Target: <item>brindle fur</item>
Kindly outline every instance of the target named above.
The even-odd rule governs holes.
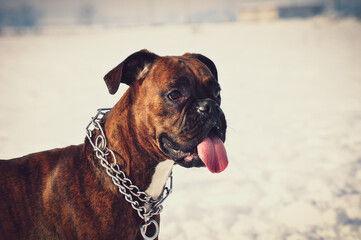
[[[0,239],[142,239],[139,232],[142,221],[137,213],[119,192],[94,155],[94,151],[86,138],[84,144],[31,154],[23,157],[0,162]],[[172,109],[163,103],[162,96],[169,87],[170,81],[177,85],[176,78],[192,79],[185,83],[191,85],[200,97],[209,97],[206,82],[218,77],[213,63],[207,63],[203,56],[187,54],[180,57],[161,57],[143,50],[132,55],[106,75],[105,79],[110,93],[115,94],[121,81],[131,86],[113,108],[104,118],[104,128],[108,141],[108,147],[113,150],[122,169],[141,190],[145,190],[149,186],[156,165],[167,158],[158,145],[157,136],[162,130],[184,144],[197,133],[195,129],[201,128],[202,122],[193,121],[192,116],[179,109]],[[138,79],[138,74],[146,67],[150,69],[141,74],[142,79]],[[154,218],[159,224],[159,217]],[[192,127],[190,121],[194,122]]]

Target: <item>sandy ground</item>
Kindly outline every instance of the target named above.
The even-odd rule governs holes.
[[[112,107],[120,97],[126,86],[115,96],[109,96],[102,78],[109,70],[135,51],[146,48],[160,55],[178,55],[187,52],[199,52],[211,58],[217,64],[222,90],[222,103],[229,125],[226,145],[230,162],[228,169],[220,175],[211,174],[205,169],[184,169],[178,166],[174,170],[174,192],[166,203],[162,216],[160,239],[190,240],[197,239],[242,240],[251,239],[278,240],[335,239],[342,240],[361,239],[361,23],[351,19],[333,20],[325,18],[303,20],[247,23],[230,23],[190,26],[165,26],[130,28],[50,29],[18,36],[0,36],[0,158],[6,159],[37,151],[81,143],[85,137],[85,127],[98,107]]]

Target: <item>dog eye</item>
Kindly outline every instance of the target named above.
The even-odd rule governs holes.
[[[175,101],[180,101],[184,99],[184,97],[183,97],[181,92],[177,90],[175,90],[171,92],[168,96],[168,98],[172,101],[177,102]]]

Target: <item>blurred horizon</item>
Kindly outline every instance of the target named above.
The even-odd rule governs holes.
[[[222,1],[216,0],[200,1],[182,0],[178,1],[156,0],[144,0],[126,1],[108,0],[99,2],[94,0],[54,0],[50,1],[42,0],[0,0],[0,32],[6,28],[12,28],[20,31],[26,29],[35,30],[47,27],[84,25],[85,26],[95,25],[129,27],[147,25],[180,24],[187,24],[213,22],[256,21],[268,21],[276,19],[305,18],[328,14],[339,17],[351,16],[361,19],[361,1],[357,0],[258,0],[254,1],[248,0],[228,0]]]

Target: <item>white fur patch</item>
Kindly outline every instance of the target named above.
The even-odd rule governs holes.
[[[167,181],[170,175],[174,165],[174,161],[172,160],[166,160],[159,163],[158,164],[152,177],[152,180],[149,186],[145,192],[154,199],[156,199],[160,196]]]

